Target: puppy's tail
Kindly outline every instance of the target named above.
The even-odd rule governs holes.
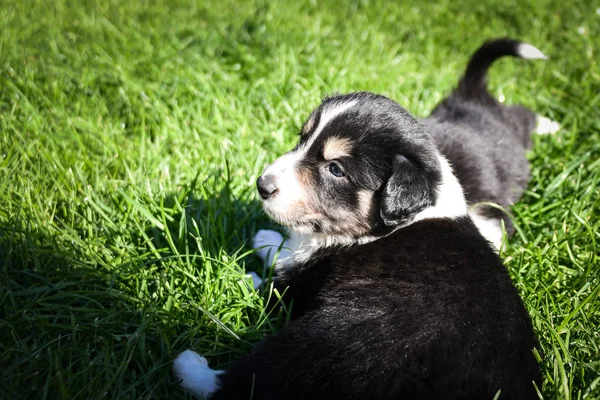
[[[484,43],[473,55],[468,64],[464,75],[459,82],[458,92],[465,100],[476,100],[488,97],[486,76],[489,68],[494,61],[504,56],[512,56],[527,59],[547,59],[547,57],[537,48],[529,44],[510,39],[495,39]]]

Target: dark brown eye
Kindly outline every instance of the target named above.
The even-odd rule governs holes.
[[[345,175],[341,168],[337,163],[333,162],[331,163],[330,163],[328,167],[330,172],[336,177],[341,178],[339,177],[344,177]]]

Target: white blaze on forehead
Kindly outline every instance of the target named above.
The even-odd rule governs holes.
[[[295,166],[298,160],[298,155],[294,152],[289,152],[278,158],[271,164],[265,168],[262,175],[280,175],[294,169]]]
[[[302,147],[299,151],[303,153],[307,151],[314,143],[319,136],[324,130],[325,128],[333,119],[347,111],[355,105],[358,101],[354,100],[342,103],[336,103],[327,106],[322,110],[318,125],[310,137]]]
[[[320,134],[331,120],[348,110],[358,102],[356,100],[343,103],[339,103],[326,107],[322,112],[319,120],[319,124],[307,142],[298,150],[287,153],[275,161],[263,171],[263,175],[267,175],[272,174],[277,176],[292,175],[299,161],[304,155],[308,148],[310,148]]]

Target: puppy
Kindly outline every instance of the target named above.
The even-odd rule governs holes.
[[[558,124],[536,114],[520,105],[507,106],[500,103],[488,93],[486,86],[486,76],[488,68],[496,59],[507,55],[529,59],[547,59],[544,54],[531,45],[508,39],[489,41],[475,52],[457,89],[434,109],[431,116],[421,121],[427,130],[431,133],[440,152],[447,157],[464,190],[467,201],[470,206],[469,214],[484,236],[499,250],[502,240],[502,223],[510,237],[515,231],[506,213],[509,207],[519,200],[527,186],[529,178],[529,168],[525,153],[531,146],[531,135],[537,126],[535,133],[542,134],[555,133],[559,128]],[[502,207],[501,209],[476,203],[491,202]]]
[[[196,395],[219,399],[253,398],[258,399],[493,399],[534,399],[542,377],[533,352],[536,343],[529,317],[505,269],[492,246],[472,221],[462,187],[447,158],[468,153],[442,127],[458,132],[461,126],[475,136],[477,127],[490,127],[496,141],[503,132],[516,138],[536,115],[514,109],[523,126],[495,102],[470,85],[483,80],[474,78],[473,71],[480,73],[499,55],[512,54],[503,50],[491,57],[489,49],[512,49],[519,56],[541,55],[534,47],[510,41],[497,41],[484,45],[475,55],[457,90],[436,109],[430,118],[419,122],[391,99],[369,93],[355,93],[327,98],[311,115],[301,130],[299,145],[267,167],[256,183],[268,215],[291,230],[291,239],[276,266],[274,285],[292,305],[290,323],[280,332],[259,343],[253,352],[224,371],[211,370],[204,358],[188,349],[174,361],[174,372],[182,386]],[[254,245],[278,245],[282,238],[262,230]],[[498,185],[526,185],[526,179],[505,177],[497,165]],[[465,174],[462,179],[486,179],[493,168],[482,174]],[[523,132],[519,141],[525,149],[528,143]],[[487,146],[486,154],[498,154],[492,146]],[[273,257],[267,252],[258,253],[265,258]],[[487,167],[490,159],[480,161]]]

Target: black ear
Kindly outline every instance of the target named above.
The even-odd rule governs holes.
[[[380,215],[384,222],[388,226],[394,226],[404,221],[416,213],[434,204],[435,200],[434,182],[424,169],[420,168],[404,156],[400,155],[396,155],[393,161],[393,173],[385,185],[381,197],[381,202]]]

